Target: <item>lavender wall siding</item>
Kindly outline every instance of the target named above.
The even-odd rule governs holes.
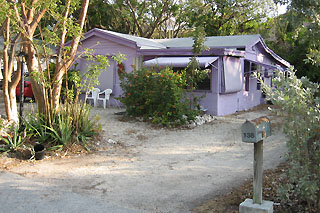
[[[107,86],[103,82],[110,81],[105,78],[113,77],[113,88],[111,88],[114,96],[118,96],[122,94],[119,77],[117,71],[117,66],[115,62],[111,58],[111,56],[115,55],[119,52],[126,55],[127,60],[123,61],[124,67],[127,72],[131,72],[133,68],[132,67],[137,56],[136,49],[120,44],[114,42],[110,40],[96,36],[93,36],[85,40],[84,40],[78,50],[80,53],[86,48],[90,48],[95,50],[94,54],[99,55],[109,55],[109,61],[111,66],[106,70],[114,73],[112,76],[105,73],[102,74],[99,79],[100,83],[100,86],[96,86],[102,90]],[[86,67],[86,63],[84,59],[78,60],[79,66],[78,66],[80,70],[84,71]]]
[[[228,93],[230,94],[226,94],[220,95],[219,99],[218,108],[218,114],[216,114],[220,116],[224,115],[231,114],[237,111],[238,105],[238,98],[237,93]]]
[[[120,44],[114,42],[110,40],[96,36],[93,36],[87,39],[82,42],[81,47],[79,47],[78,51],[82,51],[85,48],[90,48],[95,50],[95,54],[108,54],[112,56],[120,52],[127,55],[134,55],[136,54],[136,50],[127,46]]]
[[[224,115],[231,114],[238,111],[247,110],[262,103],[261,100],[262,95],[261,91],[256,89],[256,85],[257,80],[255,79],[251,79],[250,82],[250,90],[248,91],[243,90],[239,92],[235,93],[224,94],[220,94],[219,99],[218,106],[218,110],[219,108],[217,115]]]
[[[241,83],[243,86],[242,90],[238,92],[225,94],[221,93],[219,94],[217,102],[218,107],[217,105],[218,111],[214,114],[221,116],[230,114],[234,113],[238,111],[247,110],[258,105],[265,102],[264,97],[263,99],[261,90],[257,90],[257,79],[253,77],[250,78],[249,85],[249,91],[245,91],[244,78],[244,59],[242,59],[242,66],[241,70],[242,74],[242,81]],[[264,59],[263,63],[270,64],[271,64],[271,62],[270,58],[266,57],[264,57]],[[265,78],[265,81],[269,86],[271,81],[270,78]],[[257,55],[256,54],[255,57],[248,57],[252,60],[256,60]],[[219,69],[221,69],[221,66],[219,66]],[[252,56],[254,56],[254,55],[253,53]]]

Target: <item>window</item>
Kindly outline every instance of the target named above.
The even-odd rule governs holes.
[[[245,73],[244,76],[245,87],[245,91],[249,91],[250,87],[250,73]]]
[[[204,79],[201,81],[197,83],[197,88],[195,89],[200,90],[211,90],[211,72],[209,72],[205,79]]]
[[[205,78],[201,81],[197,83],[197,87],[194,89],[199,90],[211,90],[211,69],[210,71],[206,77],[207,78]],[[179,73],[180,71],[186,69],[183,67],[174,67],[171,69],[175,72]],[[207,70],[209,69],[202,68],[201,71],[203,70]]]
[[[260,90],[261,90],[261,82],[258,78],[257,81],[257,88],[255,89]],[[263,83],[264,81],[264,77],[263,76],[261,80],[262,80]]]
[[[251,70],[249,71],[253,72],[257,72],[264,71],[264,67],[263,69],[262,65],[254,63],[251,63]]]
[[[169,67],[175,71],[176,72],[178,72],[185,69],[188,65],[190,61],[191,57],[189,56],[185,57],[181,56],[176,56],[178,57],[169,56],[171,57],[160,57],[149,60],[144,61],[144,65],[148,67],[152,67],[156,65],[156,66]],[[200,73],[202,70],[209,69],[209,72],[206,72],[207,76],[201,82],[197,82],[197,87],[194,89],[199,90],[211,90],[211,66],[214,62],[218,60],[218,57],[207,56],[205,57],[195,57],[195,58],[198,62],[201,68],[201,69]]]
[[[257,81],[257,85],[256,89],[259,90],[261,89],[261,82],[258,78]]]
[[[244,77],[245,91],[249,91],[250,87],[250,69],[251,63],[249,61],[245,60],[244,63]]]
[[[251,70],[249,71],[257,71],[258,69],[258,65],[254,63],[250,63],[251,65]]]

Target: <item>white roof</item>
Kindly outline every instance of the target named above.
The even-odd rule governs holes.
[[[155,65],[173,67],[187,67],[188,63],[189,64],[191,57],[159,57],[157,58],[145,61],[144,64],[146,66],[153,66]],[[196,57],[196,59],[198,62],[200,66],[205,68],[209,66],[219,58],[217,57]]]

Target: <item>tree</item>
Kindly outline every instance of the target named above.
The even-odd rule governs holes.
[[[320,82],[320,67],[312,64],[313,63],[305,63],[309,60],[308,58],[308,54],[310,50],[313,46],[313,42],[311,38],[309,38],[309,31],[306,25],[305,19],[302,19],[301,16],[294,11],[291,10],[284,14],[271,20],[269,24],[271,26],[263,35],[269,47],[295,67],[296,71],[296,75],[299,77],[306,76],[313,82]]]
[[[18,122],[18,114],[16,100],[16,88],[18,84],[21,77],[21,72],[13,72],[13,66],[15,58],[15,54],[18,41],[20,37],[20,34],[16,35],[15,38],[11,38],[10,27],[11,18],[6,17],[1,29],[3,33],[4,43],[3,54],[2,52],[3,58],[3,96],[5,105],[5,109],[8,119],[13,121]],[[19,69],[21,65],[19,62]]]
[[[119,0],[108,2],[110,1],[93,0],[89,9],[88,16],[88,22],[87,29],[98,27],[123,33],[131,34],[147,38],[151,38],[156,30],[159,26],[165,24],[172,16],[172,14],[178,10],[178,6],[175,0],[152,0],[148,1],[132,0]]]
[[[201,3],[203,1],[198,2],[198,7],[193,9],[190,20],[189,24],[197,26],[204,26],[206,34],[211,36],[218,35],[230,35],[241,34],[256,33],[259,26],[263,21],[265,21],[270,14],[275,11],[275,4],[270,0],[266,1],[262,0],[206,0]]]
[[[320,13],[319,1],[313,0],[292,0],[291,3],[291,8],[304,18],[305,23],[306,22],[305,26],[308,30],[308,39],[310,39],[311,45],[309,52],[307,55],[308,59],[307,62],[311,63],[317,66],[320,66],[320,21],[319,17]]]
[[[320,82],[319,50],[319,41],[320,43],[319,34],[319,20],[317,20],[317,14],[316,6],[313,10],[310,4],[314,4],[314,1],[306,1],[305,4],[301,1],[292,1],[292,4],[288,4],[288,11],[284,14],[269,20],[265,25],[265,29],[262,29],[261,33],[265,39],[267,44],[278,54],[293,65],[297,71],[296,74],[298,77],[307,76],[312,82]],[[286,5],[289,1],[279,1]]]
[[[203,26],[207,35],[230,35],[256,32],[260,25],[271,13],[275,11],[275,5],[272,0],[215,0],[153,0],[149,1],[133,0],[121,0],[111,1],[93,0],[89,9],[87,30],[97,27],[123,33],[131,34],[148,38],[169,38],[191,36],[196,26]]]
[[[3,52],[4,70],[4,90],[7,86],[7,81],[10,82],[10,75],[12,71],[10,64],[14,57],[15,53],[14,48],[17,42],[16,36],[21,36],[20,47],[26,54],[27,65],[31,78],[31,83],[39,112],[47,115],[49,119],[54,110],[57,110],[59,106],[59,100],[61,91],[62,79],[72,64],[74,60],[79,42],[81,38],[89,3],[89,0],[82,0],[82,3],[76,0],[68,0],[61,4],[59,0],[54,1],[48,0],[35,0],[25,1],[1,0],[1,5],[4,9],[1,14],[2,28],[3,35],[5,39],[5,47]],[[13,117],[16,113],[10,113],[10,111],[15,110],[10,103],[15,103],[15,91],[16,82],[21,79],[17,73],[14,83],[10,83],[11,88],[9,92],[4,91],[4,97],[8,119],[18,120]],[[44,61],[49,71],[49,62],[54,54],[56,58],[55,63],[56,63],[53,80],[48,73],[47,77],[41,65]],[[48,25],[44,27],[39,25],[40,21],[45,17],[49,17],[55,21],[54,25]],[[77,8],[81,8],[78,20],[74,19],[72,14]],[[72,38],[70,45],[66,46],[65,44],[68,37]],[[52,46],[56,48],[56,53],[52,50]],[[10,44],[10,40],[16,42]],[[8,50],[11,44],[10,53]],[[34,40],[35,36],[39,40]]]

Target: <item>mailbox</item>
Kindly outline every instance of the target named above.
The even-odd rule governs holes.
[[[249,121],[248,120],[244,123],[243,124],[241,128],[242,136],[242,141],[245,142],[256,143],[271,135],[271,126],[270,121],[266,116],[262,117]]]

